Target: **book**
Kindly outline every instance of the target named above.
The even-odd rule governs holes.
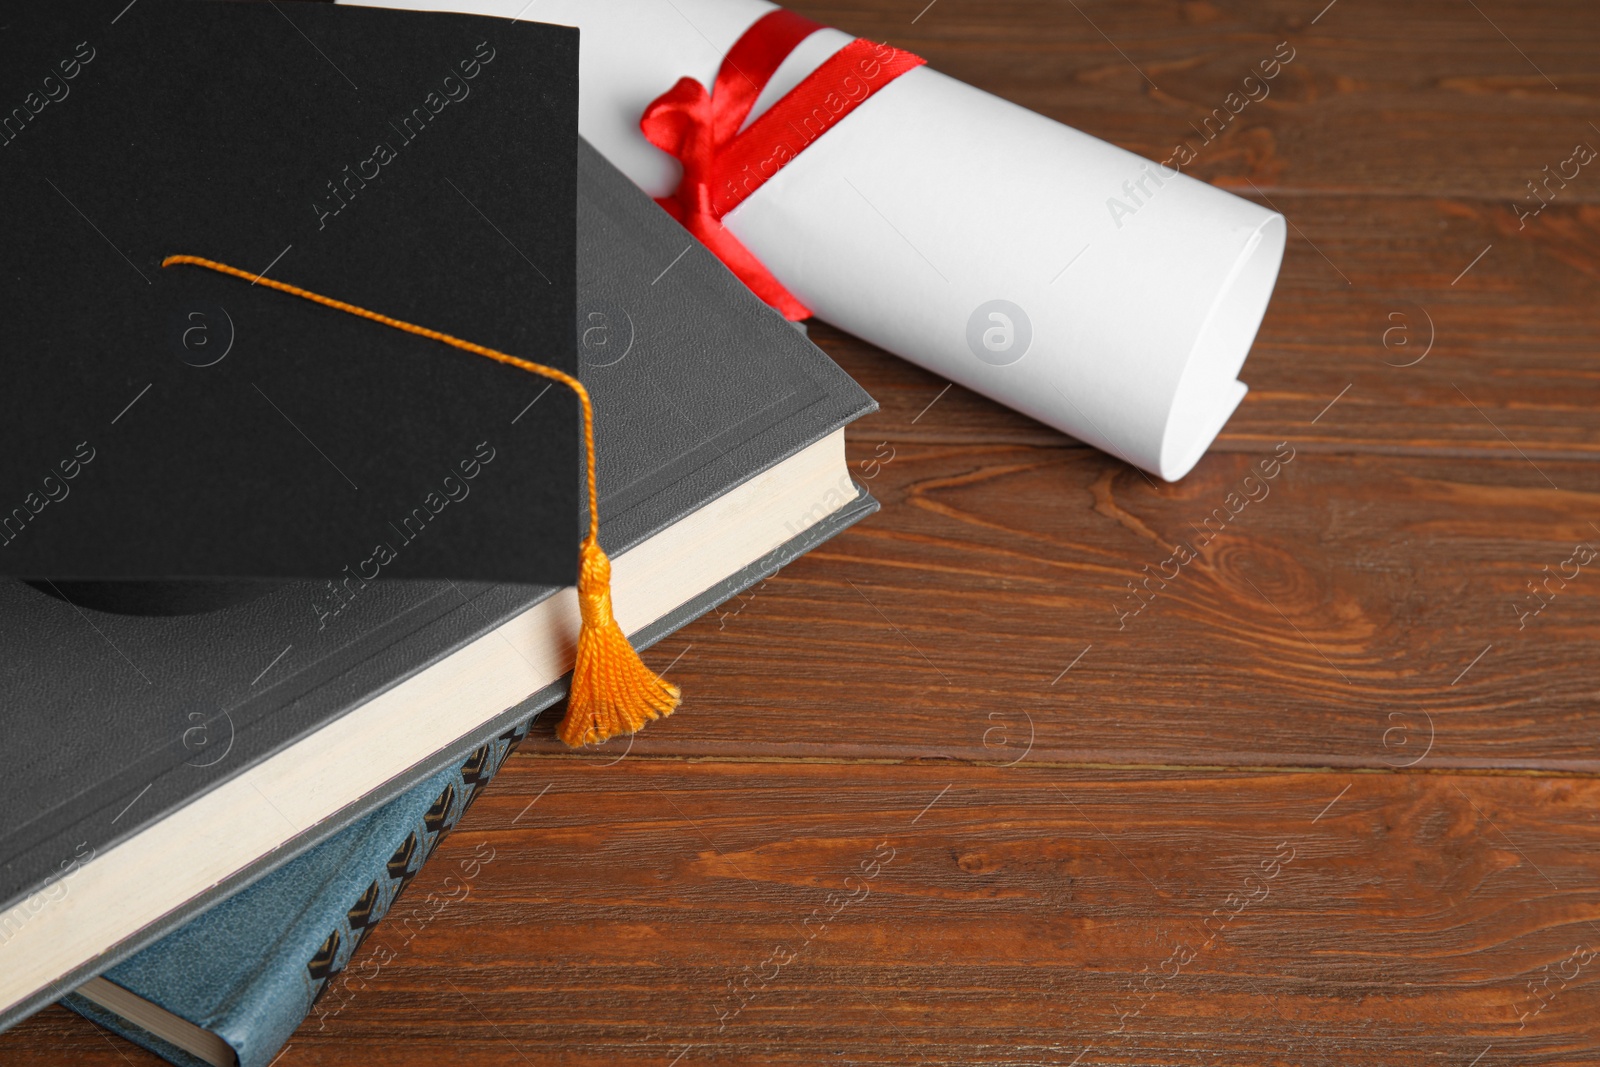
[[[400,895],[528,731],[525,722],[474,750],[461,765],[437,774],[62,999],[63,1005],[182,1067],[266,1067],[382,919],[392,912]],[[480,850],[463,860],[462,874],[442,906],[462,898],[477,870],[493,859],[492,846],[486,857]]]
[[[0,705],[8,709],[8,766],[29,771],[0,775],[0,793],[14,816],[0,832],[0,1027],[68,992],[422,781],[564,694],[578,622],[573,588],[452,581],[289,583],[247,604],[200,615],[161,618],[89,613],[18,582],[0,582],[0,638],[7,650]],[[612,557],[617,619],[636,646],[646,646],[875,510],[876,503],[852,482],[844,456],[844,427],[876,404],[818,349],[762,303],[639,190],[587,146],[578,149],[578,349],[597,414],[603,540]],[[509,433],[521,414],[510,410],[492,432]],[[127,684],[135,664],[150,684]]]

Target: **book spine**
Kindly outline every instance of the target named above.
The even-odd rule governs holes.
[[[399,897],[452,829],[457,825],[476,796],[487,786],[519,742],[526,736],[530,723],[525,723],[473,751],[424,814],[394,849],[384,866],[331,929],[315,953],[305,963],[303,970],[305,1015],[315,1009],[321,1028],[343,1008],[353,992],[349,975],[344,982],[337,982],[362,944],[386,915],[390,914]],[[345,995],[326,998],[334,1004],[324,1004],[324,996],[337,984]]]
[[[325,993],[336,983],[356,951],[500,768],[530,727],[527,722],[473,751],[460,766],[433,778],[427,788],[440,790],[430,798],[419,790],[395,800],[375,816],[387,829],[375,831],[374,848],[362,844],[319,858],[315,852],[301,858],[298,877],[284,877],[291,867],[275,873],[231,899],[133,959],[149,961],[133,975],[108,972],[108,977],[148,1000],[168,1007],[179,1017],[222,1038],[235,1054],[237,1067],[267,1067]],[[76,991],[62,1000],[62,1004],[181,1067],[203,1067],[205,1062]],[[237,986],[189,996],[205,953],[232,951],[243,944],[260,951],[259,964]],[[372,868],[372,879],[351,895],[352,876],[338,877],[339,890],[317,873],[351,861],[352,852],[370,857],[357,863]],[[294,917],[335,916],[315,951],[308,951],[322,932],[314,925],[300,930]],[[265,945],[248,933],[259,928],[267,936]],[[332,1012],[319,1008],[322,1026],[343,1004]]]

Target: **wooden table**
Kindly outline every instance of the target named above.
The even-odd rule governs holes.
[[[821,325],[811,335],[883,404],[850,433],[856,475],[884,502],[882,513],[649,652],[690,694],[676,717],[596,752],[563,751],[548,715],[277,1062],[277,1067],[343,1063],[559,1065],[828,1064],[1569,1064],[1600,1059],[1600,691],[1595,660],[1600,634],[1600,162],[1582,168],[1536,216],[1530,186],[1600,139],[1600,8],[1561,0],[1251,0],[866,0],[794,5],[820,20],[916,50],[944,71],[1150,157],[1161,158],[1285,41],[1295,58],[1189,168],[1201,177],[1285,212],[1292,224],[1282,278],[1244,375],[1253,389],[1211,452],[1183,482],[1169,486]],[[0,1061],[95,1066],[155,1061],[58,1008],[0,1037]],[[1272,454],[1293,456],[1192,563],[1136,600],[1130,592]],[[399,917],[429,914],[485,843],[495,856],[439,914],[402,932]]]

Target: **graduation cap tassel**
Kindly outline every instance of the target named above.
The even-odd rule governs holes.
[[[599,521],[593,407],[588,392],[578,379],[556,368],[526,360],[218,262],[189,255],[165,257],[161,266],[192,265],[229,275],[500,362],[561,383],[576,393],[582,407],[589,520],[588,530],[581,544],[577,585],[581,619],[567,712],[557,732],[566,744],[575,747],[602,742],[612,737],[635,732],[651,720],[672,714],[682,699],[680,690],[651,671],[638,656],[614,617],[611,590],[611,565],[598,540]]]

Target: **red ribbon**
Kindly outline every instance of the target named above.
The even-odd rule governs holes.
[[[720,258],[750,289],[792,321],[810,317],[811,311],[787,290],[722,223],[723,217],[858,106],[902,74],[924,63],[920,56],[858,38],[837,52],[740,133],[740,129],[759,95],[786,57],[822,25],[780,8],[755,22],[726,55],[711,91],[687,76],[647,106],[640,125],[647,140],[681,160],[684,173],[675,194],[656,201]]]

